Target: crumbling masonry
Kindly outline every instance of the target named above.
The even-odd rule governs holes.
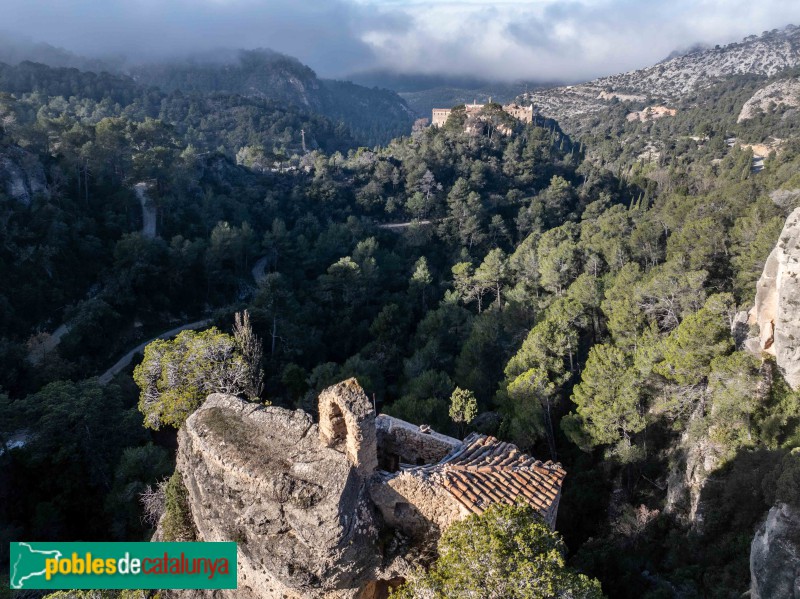
[[[388,596],[388,589],[429,558],[442,531],[455,521],[483,511],[493,503],[529,502],[554,527],[564,472],[559,464],[539,461],[522,453],[514,445],[474,433],[462,441],[382,414],[376,417],[372,404],[354,378],[325,389],[319,397],[319,424],[315,424],[305,412],[251,404],[232,396],[212,394],[179,431],[178,467],[186,487],[192,516],[201,541],[238,540],[239,589],[213,596],[241,599],[381,599]]]

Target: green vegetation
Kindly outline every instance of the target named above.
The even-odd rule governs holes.
[[[196,539],[196,533],[190,510],[187,491],[180,472],[176,469],[165,486],[165,510],[161,525],[162,536],[164,541],[191,541]]]
[[[113,513],[129,501],[122,489],[138,478],[131,470],[131,456],[125,456],[125,448],[145,444],[147,437],[142,426],[142,420],[136,409],[123,403],[121,389],[116,386],[100,387],[95,378],[79,382],[59,381],[49,383],[38,392],[4,406],[6,414],[14,415],[27,432],[25,448],[4,452],[0,457],[0,494],[0,511],[5,533],[12,538],[85,538],[100,535],[109,537],[109,517],[113,518],[112,535],[120,540],[143,534],[138,526],[127,528],[123,513]],[[147,473],[146,483],[169,470],[162,465],[166,452],[148,456],[148,461],[156,467]],[[108,502],[109,513],[105,514],[103,498]]]
[[[450,404],[449,415],[452,421],[460,426],[462,435],[464,426],[469,425],[477,415],[478,411],[477,399],[471,391],[456,387],[450,398]]]
[[[29,204],[0,187],[0,360],[0,440],[28,439],[0,454],[0,527],[4,538],[50,539],[145,538],[132,513],[96,515],[97,500],[125,503],[168,470],[167,431],[147,431],[135,409],[137,389],[127,371],[106,387],[94,380],[123,352],[178,324],[209,318],[216,327],[150,345],[135,376],[146,396],[142,404],[150,427],[179,425],[208,391],[227,389],[256,400],[311,410],[323,387],[355,375],[381,411],[455,435],[465,425],[510,440],[539,458],[559,460],[568,472],[557,524],[572,553],[560,558],[601,581],[608,596],[636,599],[668,596],[734,598],[748,590],[747,555],[754,528],[775,501],[798,502],[795,448],[800,447],[800,394],[790,391],[775,365],[738,350],[729,328],[735,312],[752,306],[756,280],[789,212],[800,203],[800,140],[784,110],[737,124],[740,105],[765,81],[747,76],[723,81],[680,106],[676,117],[628,124],[624,102],[573,139],[545,118],[502,135],[502,122],[464,131],[465,111],[456,109],[446,127],[420,129],[374,149],[356,148],[344,127],[276,103],[224,93],[164,91],[124,79],[27,64],[0,68],[0,155],[47,183],[49,194],[33,192]],[[785,140],[760,173],[753,172],[750,151],[724,141],[734,135],[749,143],[773,134]],[[157,217],[157,237],[144,237],[134,185],[144,180]],[[248,309],[253,336],[237,342],[233,314]],[[689,470],[714,484],[680,485]],[[70,325],[59,344],[44,332]]]
[[[269,50],[238,51],[228,62],[220,62],[218,55],[212,63],[199,60],[142,66],[133,70],[137,80],[170,92],[179,90],[185,93],[230,93],[267,98],[282,105],[305,107],[336,122],[343,122],[361,144],[371,147],[389,142],[392,138],[409,132],[412,120],[411,112],[397,94],[386,89],[362,87],[349,82],[323,79],[318,79],[314,71],[294,58]]]
[[[247,396],[254,401],[258,399],[262,388],[261,353],[261,343],[252,331],[246,310],[243,316],[236,314],[236,330],[233,336],[222,333],[214,327],[201,332],[185,330],[172,340],[155,340],[145,348],[143,361],[134,369],[133,377],[140,390],[139,409],[143,413],[145,426],[157,430],[163,425],[179,427],[210,393],[216,392]]]
[[[573,571],[565,565],[565,547],[558,533],[551,531],[534,509],[524,504],[512,505],[494,505],[481,515],[472,515],[448,528],[438,542],[438,561],[426,572],[421,572],[391,595],[401,599],[420,599],[424,598],[447,599],[471,598],[482,599],[502,598],[509,599],[599,599],[603,597],[599,582]]]

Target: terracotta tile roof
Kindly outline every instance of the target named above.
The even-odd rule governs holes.
[[[550,461],[542,462],[523,453],[513,444],[500,441],[493,437],[473,433],[465,439],[463,445],[437,464],[409,469],[443,486],[465,507],[472,512],[480,514],[494,503],[512,504],[520,497],[532,506],[543,512],[549,509],[558,496],[566,473],[561,465]]]

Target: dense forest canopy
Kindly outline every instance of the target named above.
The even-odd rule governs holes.
[[[121,59],[106,62],[79,57],[46,45],[27,47],[4,39],[0,31],[0,78],[4,92],[21,93],[39,90],[51,96],[90,98],[98,101],[109,99],[126,107],[145,88],[157,88],[171,95],[178,91],[193,96],[213,94],[263,100],[254,104],[285,109],[308,116],[323,116],[339,127],[339,138],[344,137],[343,125],[360,145],[371,146],[386,143],[395,137],[408,133],[416,114],[397,93],[384,88],[362,86],[346,81],[318,78],[313,70],[296,59],[267,49],[233,51],[227,50],[152,63],[128,65]]]
[[[150,64],[133,68],[131,74],[136,80],[165,90],[203,93],[218,92],[267,99],[296,106],[325,116],[336,122],[343,121],[363,145],[371,146],[386,143],[393,138],[408,132],[414,115],[406,104],[395,92],[376,87],[365,87],[344,81],[318,78],[315,72],[294,58],[269,50],[260,49],[219,55],[160,64]]]
[[[172,470],[168,438],[144,429],[130,368],[105,386],[97,377],[130,348],[178,324],[204,319],[229,331],[235,311],[248,308],[255,331],[263,339],[264,401],[313,410],[319,390],[354,375],[382,411],[455,435],[474,428],[512,441],[537,456],[561,461],[568,473],[557,524],[570,551],[569,565],[598,580],[609,597],[739,597],[748,587],[748,548],[755,526],[775,500],[797,504],[798,399],[774,366],[738,349],[730,331],[733,314],[752,305],[757,278],[789,212],[800,202],[796,189],[800,142],[777,113],[739,126],[735,117],[757,82],[743,76],[707,92],[718,99],[687,104],[676,118],[627,125],[623,112],[573,140],[552,120],[509,124],[493,104],[465,131],[465,113],[457,109],[443,128],[419,128],[380,147],[357,147],[346,127],[274,101],[209,90],[165,91],[129,79],[27,64],[0,67],[0,165],[22,173],[23,187],[44,183],[27,199],[0,185],[0,391],[0,438],[26,437],[25,446],[0,453],[0,528],[5,539],[144,539],[136,495]],[[785,137],[780,151],[769,156],[761,173],[752,170],[752,150],[724,142],[733,134],[747,140],[762,130]],[[700,495],[679,481],[697,447],[714,467],[714,481]],[[623,134],[645,135],[662,149],[654,157],[619,142]],[[139,182],[156,214],[156,236],[143,234]],[[465,418],[454,399],[477,406],[477,417]]]

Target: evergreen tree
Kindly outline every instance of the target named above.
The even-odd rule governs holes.
[[[443,533],[438,546],[438,559],[427,573],[419,573],[391,595],[400,599],[464,599],[469,598],[486,599],[599,599],[603,597],[599,582],[576,572],[566,566],[564,544],[559,534],[551,531],[531,506],[521,503],[514,505],[495,504],[480,515],[472,515],[462,521],[453,524]]]

